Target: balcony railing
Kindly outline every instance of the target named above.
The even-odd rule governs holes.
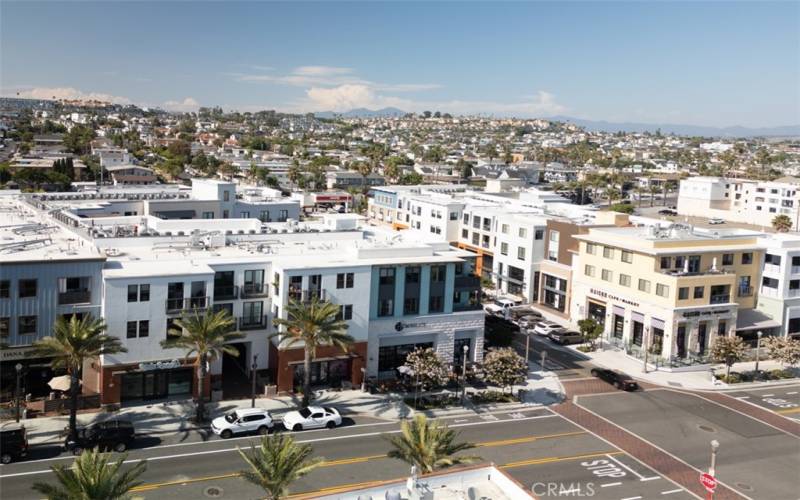
[[[268,295],[268,286],[263,283],[253,283],[251,284],[244,284],[241,288],[241,298],[245,299],[246,298],[264,297],[264,296]]]
[[[244,331],[250,330],[265,329],[267,328],[267,318],[265,314],[261,316],[243,316],[238,319],[239,330]]]
[[[194,311],[207,309],[209,305],[209,298],[205,296],[199,296],[201,297],[181,298],[166,299],[166,312],[169,314],[173,314],[180,313],[184,311]]]
[[[719,294],[717,295],[711,295],[710,298],[710,304],[722,304],[729,303],[730,301],[730,295],[728,294]]]
[[[91,294],[90,290],[86,289],[87,290],[73,290],[59,293],[58,301],[59,305],[83,304],[91,302]]]
[[[749,286],[742,286],[738,288],[738,296],[741,297],[748,297],[753,295],[753,287]]]
[[[231,285],[217,286],[215,284],[213,293],[214,295],[214,301],[225,301],[234,300],[238,297],[238,293],[239,287],[235,285]]]
[[[327,300],[326,294],[326,290],[289,290],[289,299],[301,302],[311,302],[315,298],[319,301],[323,301]]]
[[[788,292],[788,297],[796,297],[800,296],[800,289],[789,289]]]

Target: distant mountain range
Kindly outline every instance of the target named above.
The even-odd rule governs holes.
[[[628,122],[617,123],[613,122],[586,120],[563,116],[554,116],[547,119],[558,121],[568,122],[583,127],[589,131],[618,132],[654,132],[659,129],[665,134],[672,134],[688,136],[719,137],[755,137],[759,136],[782,137],[795,137],[800,136],[800,124],[784,126],[759,128],[751,128],[739,126],[723,127],[716,127],[680,124],[663,124]]]
[[[331,111],[317,112],[314,113],[315,117],[320,118],[332,118],[336,117],[349,118],[365,118],[388,117],[394,117],[406,115],[405,111],[392,107],[386,107],[384,108],[375,110],[371,110],[366,108],[358,108],[343,112],[335,112]]]

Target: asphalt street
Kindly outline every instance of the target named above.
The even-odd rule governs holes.
[[[461,439],[479,444],[472,454],[503,467],[522,484],[534,489],[539,498],[552,498],[572,494],[592,492],[592,498],[615,500],[659,497],[673,499],[694,498],[681,488],[604,441],[543,408],[531,408],[522,410],[445,418],[449,426],[459,431]],[[136,496],[143,498],[259,498],[259,490],[236,476],[244,465],[236,449],[245,448],[258,439],[251,436],[227,440],[190,436],[182,442],[175,442],[131,450],[127,458],[128,463],[146,459],[149,466],[144,476],[145,485],[137,489]],[[387,437],[398,432],[399,423],[367,421],[356,418],[350,425],[332,430],[305,431],[296,434],[298,440],[312,444],[316,455],[325,457],[325,465],[294,485],[293,493],[319,492],[373,481],[406,477],[409,469],[404,463],[385,457],[389,447]],[[3,466],[0,482],[3,498],[38,498],[29,486],[34,481],[47,481],[53,478],[49,468],[52,464],[69,464],[72,457],[64,455],[30,460]]]
[[[791,385],[745,390],[740,390],[725,392],[730,396],[761,407],[793,420],[800,421],[800,384],[793,384]]]
[[[592,366],[589,357],[582,359],[579,354],[568,348],[556,344],[546,337],[531,333],[529,346],[530,350],[529,359],[540,364],[542,352],[546,352],[545,360],[546,368],[554,373],[561,379],[566,380],[589,377]],[[526,345],[526,335],[518,332],[514,336],[514,346],[520,354],[524,356]]]

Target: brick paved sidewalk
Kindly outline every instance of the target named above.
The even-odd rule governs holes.
[[[631,433],[575,404],[571,400],[551,407],[552,410],[573,423],[588,430],[606,440],[661,474],[682,486],[700,498],[705,498],[707,494],[699,481],[700,471],[682,462]],[[714,496],[715,500],[744,499],[745,497],[721,484],[717,488]]]
[[[755,405],[718,392],[692,391],[685,391],[695,395],[717,403],[731,409],[745,414],[755,419],[770,425],[796,437],[800,437],[800,422],[795,421],[784,417],[764,408]]]

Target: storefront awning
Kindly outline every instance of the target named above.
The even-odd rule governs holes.
[[[738,311],[736,329],[738,331],[744,331],[762,329],[768,329],[780,327],[781,323],[768,315],[756,309],[743,309]]]

